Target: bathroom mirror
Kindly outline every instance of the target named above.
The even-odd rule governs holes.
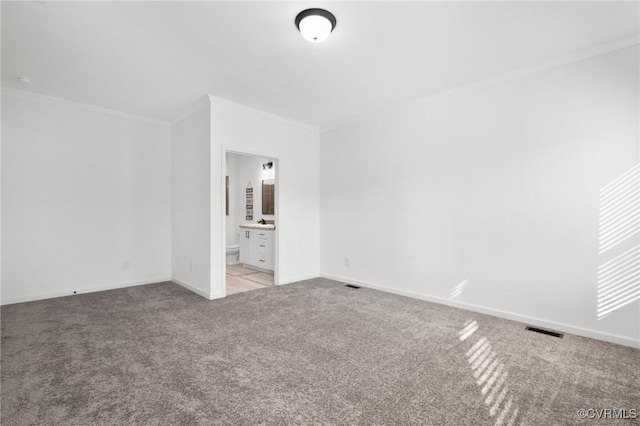
[[[275,215],[275,179],[262,180],[262,214],[267,215]]]

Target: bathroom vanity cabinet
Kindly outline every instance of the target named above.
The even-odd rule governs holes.
[[[240,226],[240,249],[239,258],[240,262],[247,265],[254,266],[261,269],[270,270],[274,269],[274,229],[253,229],[254,225],[248,225],[246,226]]]

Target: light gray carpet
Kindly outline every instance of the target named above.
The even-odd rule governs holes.
[[[333,281],[318,279],[238,294],[210,302],[170,282],[2,307],[2,364],[1,379],[2,425],[137,425],[350,424],[490,425],[495,424],[612,424],[612,420],[579,420],[578,409],[640,409],[640,350],[568,335],[562,340],[525,331],[522,324],[363,288],[355,291]],[[622,425],[638,424],[638,419],[613,422]]]

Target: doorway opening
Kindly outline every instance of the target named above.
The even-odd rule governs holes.
[[[277,236],[278,198],[279,194],[277,176],[278,162],[276,158],[241,152],[225,151],[225,168],[226,172],[224,198],[226,252],[224,278],[226,295],[261,289],[271,286],[277,285]]]

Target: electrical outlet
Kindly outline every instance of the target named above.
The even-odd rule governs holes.
[[[123,261],[122,266],[123,269],[130,269],[131,263],[132,262],[128,260],[124,260],[126,261]]]
[[[350,257],[346,257],[345,260],[345,266],[350,266]]]

